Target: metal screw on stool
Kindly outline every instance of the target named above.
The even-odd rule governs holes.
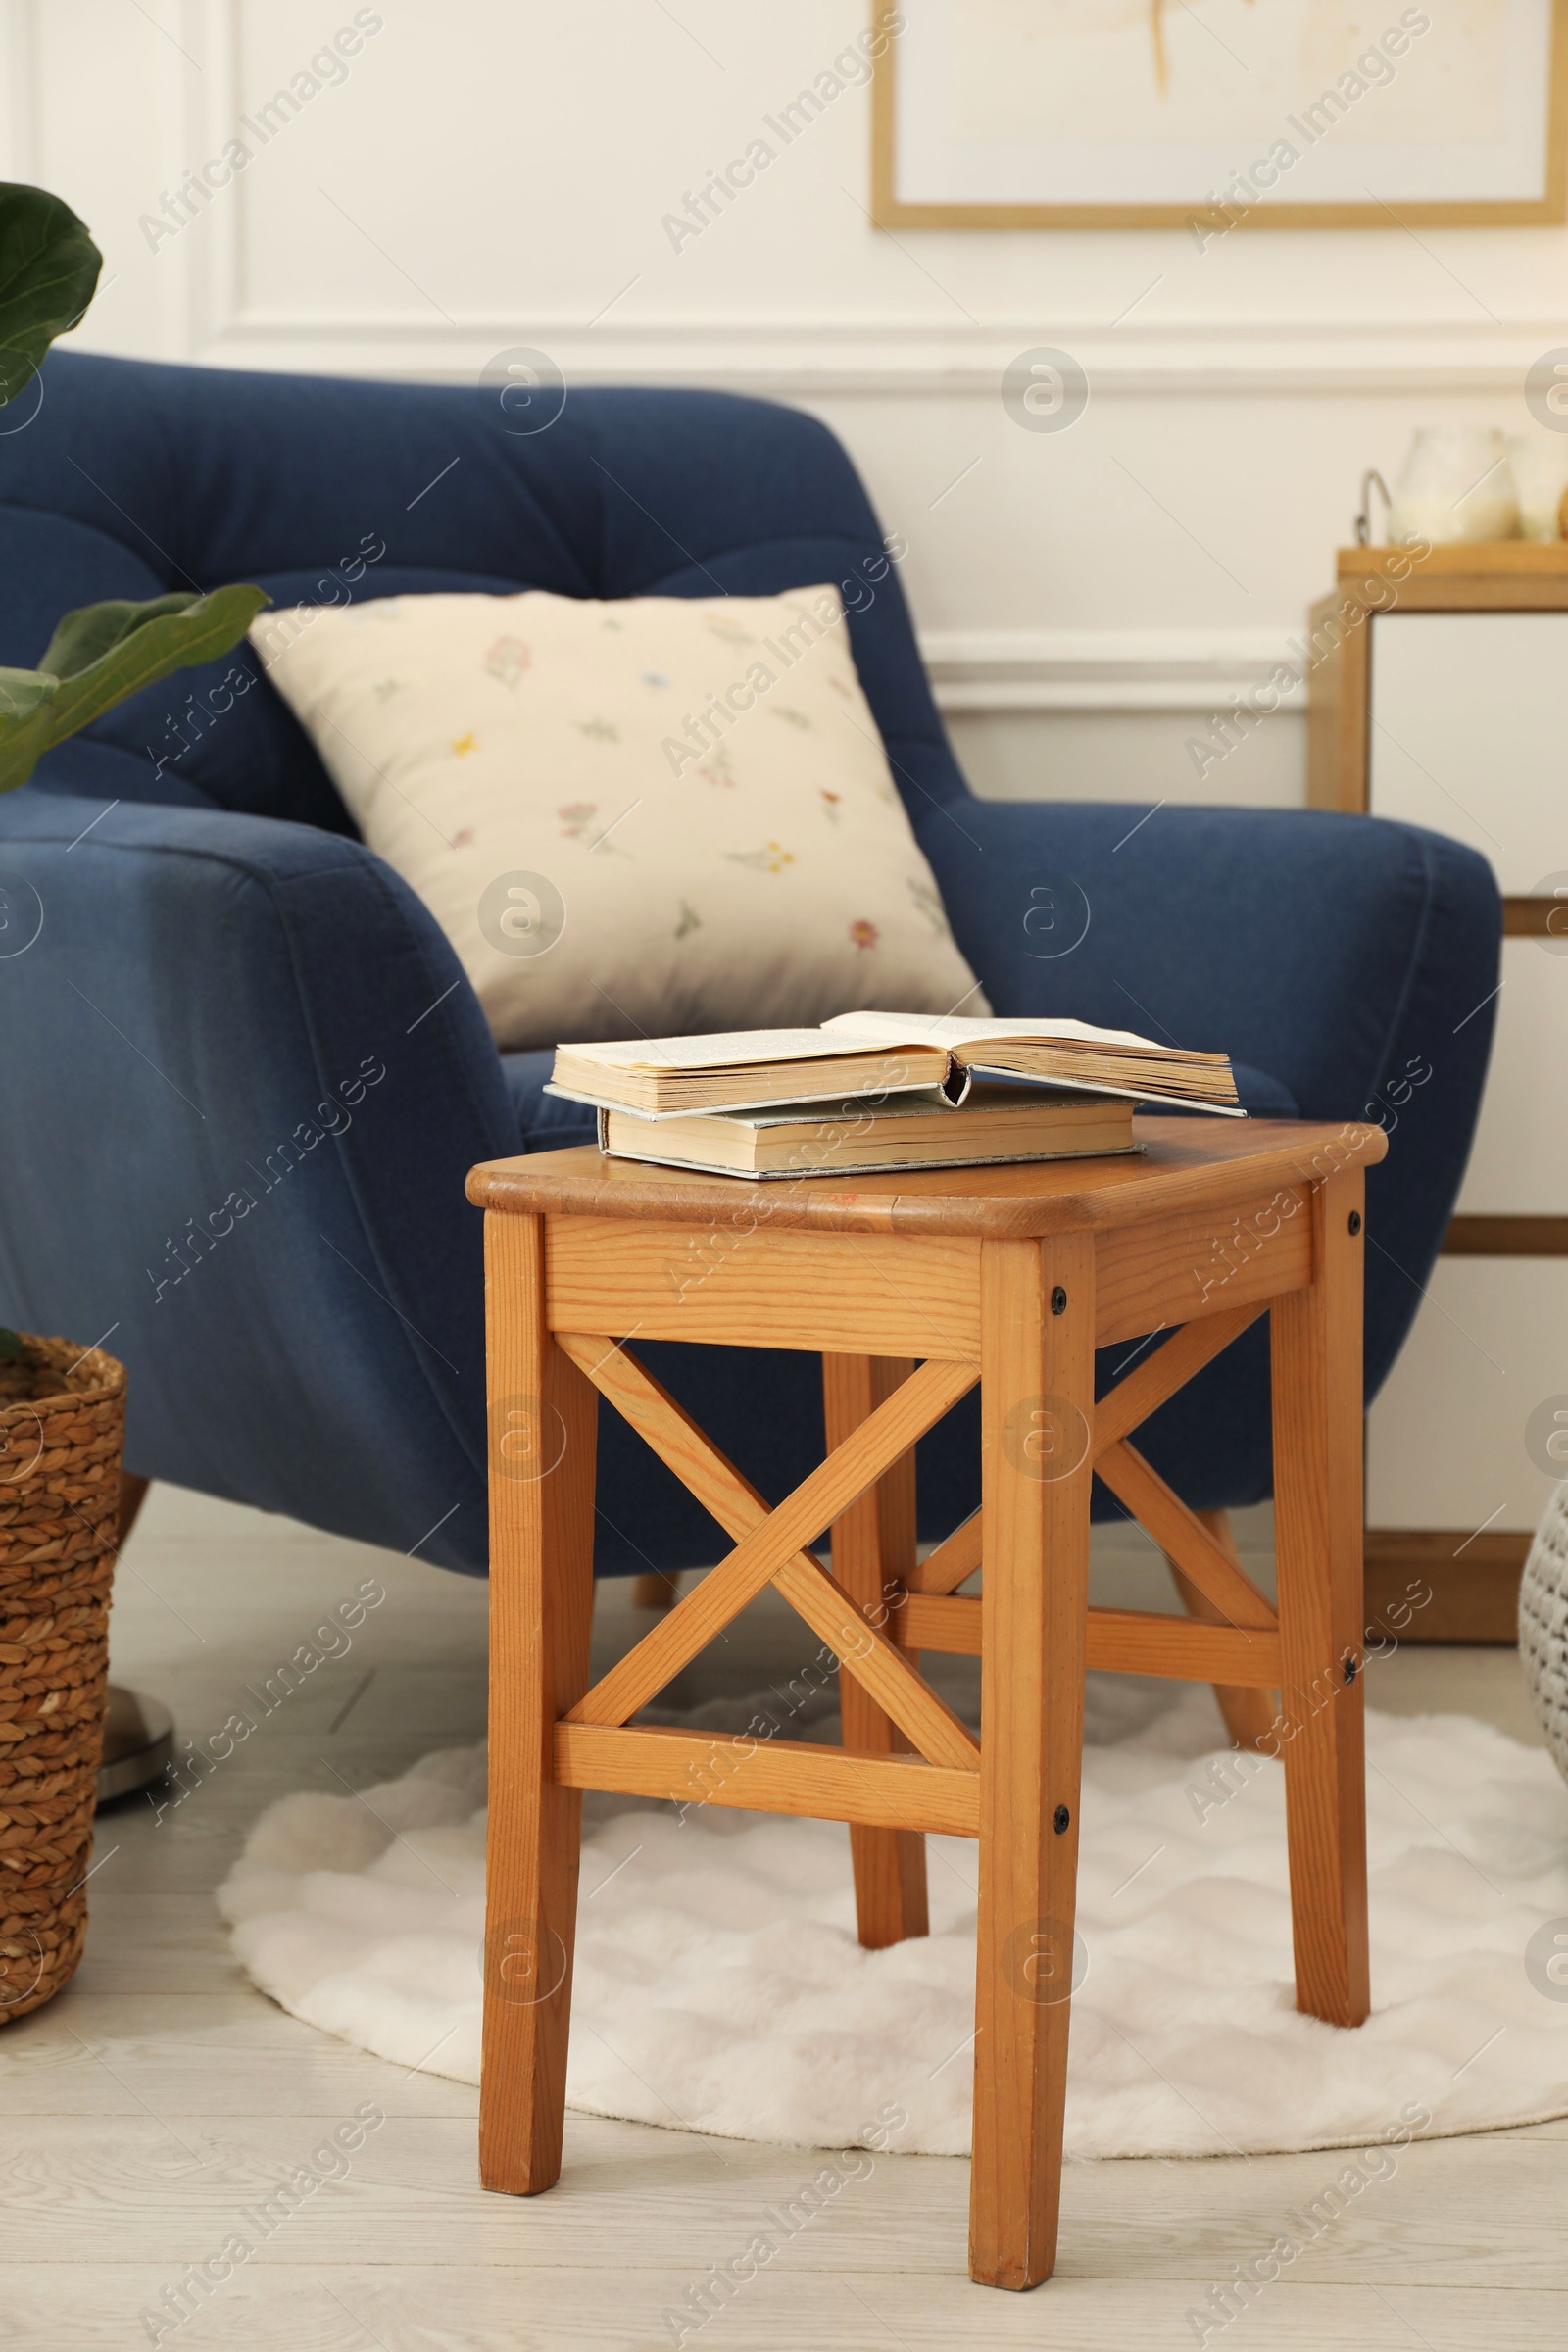
[[[1349,1213],[1348,1222],[1350,1235],[1355,1236],[1359,1234],[1362,1228],[1362,1218],[1359,1211],[1353,1210]]]
[[[1064,1288],[1059,1285],[1053,1289],[1051,1303],[1053,1315],[1059,1316],[1065,1312],[1067,1305],[1067,1295]]]
[[[1064,1804],[1058,1804],[1054,1814],[1054,1826],[1056,1834],[1063,1834],[1069,1827],[1071,1818],[1069,1808]]]

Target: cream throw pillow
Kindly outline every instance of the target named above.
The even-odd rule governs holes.
[[[451,940],[502,1047],[814,1022],[862,1005],[901,1011],[984,1013],[989,1007],[950,932],[935,880],[916,844],[855,669],[838,590],[828,585],[766,598],[575,600],[547,593],[405,595],[343,609],[306,607],[264,614],[250,632],[270,676],[311,736],[368,845],[414,887]]]

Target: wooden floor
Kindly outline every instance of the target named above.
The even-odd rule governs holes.
[[[245,1984],[210,1901],[249,1821],[283,1791],[367,1787],[435,1746],[472,1742],[484,1720],[484,1591],[469,1582],[167,1490],[155,1491],[122,1563],[116,1613],[116,1673],[170,1699],[185,1731],[210,1736],[368,1575],[389,1595],[337,1657],[269,1717],[226,1766],[161,1821],[136,1801],[101,1816],[89,1954],[66,1995],[0,2034],[0,2346],[51,2352],[152,2341],[140,2313],[247,2226],[243,2216],[366,2100],[385,2113],[341,2182],[318,2190],[164,2343],[327,2352],[662,2347],[681,2340],[667,2317],[810,2179],[819,2157],[569,2117],[562,2185],[531,2203],[482,2194],[475,2185],[475,2092],[359,2055],[289,2019]],[[881,2158],[777,2255],[686,2343],[792,2352],[1025,2344],[1127,2352],[1198,2342],[1190,2313],[1334,2179],[1334,2160],[1323,2157],[1115,2164],[1068,2168],[1057,2278],[1028,2297],[973,2288],[964,2277],[967,2166],[948,2159]],[[1499,2352],[1568,2344],[1568,2125],[1411,2148],[1248,2313],[1206,2338],[1235,2352],[1264,2345],[1338,2352]],[[1402,1711],[1459,1705],[1531,1737],[1511,1653],[1408,1651],[1372,1669],[1371,1703]],[[684,1681],[692,1696],[779,1677],[815,1645],[765,1605]],[[1100,1544],[1097,1597],[1156,1603],[1152,1559],[1125,1533]],[[596,1646],[607,1662],[631,1637],[624,1589],[602,1595]],[[1266,1544],[1265,1513],[1243,1536]]]

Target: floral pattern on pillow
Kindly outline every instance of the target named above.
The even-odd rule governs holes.
[[[268,612],[251,631],[273,681],[310,733],[369,846],[412,884],[451,939],[502,1046],[517,1048],[633,1034],[810,1023],[871,1002],[892,1011],[985,1010],[976,981],[952,937],[935,879],[914,839],[855,669],[845,612],[835,588],[808,587],[771,598],[639,598],[609,605],[537,592],[389,597],[350,608]],[[506,926],[487,906],[554,908],[548,922]]]

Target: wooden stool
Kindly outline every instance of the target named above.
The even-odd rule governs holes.
[[[490,1814],[480,2163],[485,2186],[529,2195],[553,2185],[561,2163],[582,1788],[838,1819],[850,1824],[861,1940],[874,1946],[926,1931],[923,1834],[972,1835],[980,1847],[970,2268],[977,2281],[1022,2289],[1054,2266],[1073,1945],[1085,1667],[1207,1681],[1235,1691],[1280,1690],[1298,2007],[1348,2028],[1368,2014],[1361,1679],[1361,1337],[1363,1172],[1387,1148],[1372,1127],[1157,1117],[1137,1122],[1145,1155],[841,1181],[707,1179],[572,1150],[484,1164],[467,1187],[486,1214],[491,1494]],[[1128,1442],[1130,1432],[1267,1308],[1271,1315],[1279,1612]],[[629,1421],[735,1540],[731,1552],[589,1690],[597,1392]],[[626,1726],[769,1581],[842,1660],[844,1748]],[[636,1337],[822,1351],[829,1455],[772,1511],[621,1343]],[[1091,1472],[1126,1503],[1202,1602],[1202,1618],[1088,1608]],[[978,1379],[982,1396],[982,1508],[916,1567],[911,1446]],[[984,1738],[979,1743],[917,1672],[920,1650],[980,1653]],[[1094,1348],[1171,1329],[1097,1405]],[[834,1525],[834,1576],[802,1548]],[[955,1592],[984,1559],[983,1597]]]

